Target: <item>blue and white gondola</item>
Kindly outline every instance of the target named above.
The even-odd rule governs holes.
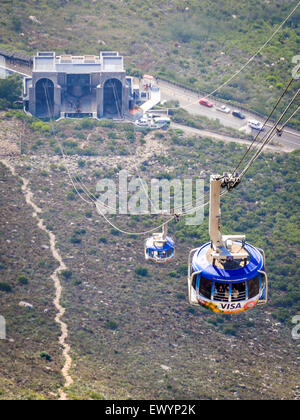
[[[175,257],[175,245],[174,241],[171,237],[167,236],[167,224],[165,224],[162,232],[153,234],[152,237],[148,238],[145,243],[145,259],[158,263],[163,263],[167,262],[171,260]]]
[[[265,260],[263,250],[257,248],[247,243],[243,244],[239,241],[235,241],[232,246],[241,248],[242,246],[248,255],[244,260],[232,260],[222,263],[213,263],[211,256],[211,242],[207,243],[191,251],[189,261],[189,300],[191,304],[203,306],[217,313],[236,313],[253,308],[258,304],[266,303],[267,297],[267,276],[265,272]]]
[[[237,313],[254,308],[257,304],[263,304],[267,302],[268,286],[268,280],[265,271],[265,258],[263,250],[256,248],[250,244],[245,242],[245,235],[222,235],[220,231],[220,191],[225,179],[219,176],[211,176],[209,229],[211,241],[190,251],[188,262],[188,287],[189,301],[191,305],[200,305],[216,313]]]

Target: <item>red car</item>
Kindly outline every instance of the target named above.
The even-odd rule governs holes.
[[[199,104],[206,106],[210,108],[213,107],[213,103],[208,100],[209,99],[203,98],[201,100],[200,98]]]

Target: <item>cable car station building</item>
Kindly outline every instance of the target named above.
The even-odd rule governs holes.
[[[84,117],[122,119],[129,117],[129,111],[135,106],[135,93],[133,87],[133,78],[126,75],[123,62],[123,57],[117,52],[104,51],[98,56],[80,56],[64,55],[58,56],[53,52],[40,52],[33,58],[33,68],[32,77],[25,78],[23,97],[26,110],[33,115],[42,118],[52,117],[56,119],[61,118]]]

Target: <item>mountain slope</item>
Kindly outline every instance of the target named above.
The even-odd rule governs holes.
[[[17,172],[28,180],[37,205],[42,208],[47,227],[57,235],[57,245],[69,271],[61,280],[63,285],[62,305],[67,309],[63,319],[69,326],[68,342],[71,346],[73,362],[71,373],[74,383],[67,393],[69,398],[119,398],[230,399],[293,399],[299,397],[297,367],[298,345],[291,335],[291,318],[299,312],[297,249],[299,242],[299,225],[294,210],[299,207],[299,184],[294,182],[299,165],[299,154],[263,154],[238,189],[222,200],[222,218],[224,233],[246,233],[248,241],[265,249],[270,283],[270,300],[267,306],[235,316],[217,316],[199,308],[191,308],[187,302],[186,266],[188,250],[208,240],[207,214],[201,226],[186,226],[184,220],[170,227],[170,232],[176,239],[176,260],[164,266],[147,263],[143,261],[143,237],[128,237],[111,228],[90,206],[78,197],[66,174],[66,166],[87,185],[94,194],[97,181],[107,177],[117,181],[118,171],[127,167],[134,177],[138,173],[132,162],[137,163],[140,176],[147,180],[167,174],[169,178],[197,177],[202,170],[206,173],[205,187],[207,191],[209,173],[224,171],[241,157],[245,148],[236,144],[226,144],[199,137],[185,137],[179,130],[148,134],[141,132],[134,135],[131,126],[114,124],[109,121],[62,121],[54,126],[68,156],[67,160],[61,159],[57,143],[50,133],[42,135],[34,129],[29,120],[26,124],[22,157],[13,160]],[[16,250],[17,267],[9,258],[9,248],[1,247],[6,264],[0,272],[3,280],[13,285],[13,293],[0,293],[0,298],[12,330],[16,328],[12,311],[21,299],[30,299],[38,309],[49,307],[49,296],[40,298],[45,282],[54,267],[44,273],[42,282],[36,269],[36,288],[30,294],[15,282],[18,272],[26,272],[26,263],[32,265],[40,251],[40,235],[16,190],[16,182],[3,171],[1,188],[11,204],[4,216],[11,225],[16,218],[13,203],[22,209],[24,223],[17,230],[28,232],[24,242],[29,245],[33,234],[36,243],[26,247],[30,253],[22,266],[24,248]],[[55,314],[52,309],[49,318],[39,312],[39,317],[46,323],[32,343],[24,333],[13,333],[16,345],[23,345],[23,354],[15,353],[16,364],[23,366],[28,388],[46,398],[62,382],[58,370],[61,365],[61,352],[57,347],[57,327],[53,324],[49,334],[47,322],[53,322]],[[160,217],[144,216],[110,216],[119,227],[139,232],[161,224]],[[40,351],[49,352],[56,370],[44,381],[44,359],[40,359]],[[21,312],[17,318],[20,330],[37,326],[32,315]],[[11,390],[2,383],[2,398],[8,398],[14,393],[20,398],[27,398],[21,387],[16,384]],[[18,373],[12,369],[9,355],[3,352],[5,378],[18,378]],[[14,240],[12,231],[4,227],[2,239]],[[27,372],[38,363],[42,364],[34,377]],[[2,119],[14,119],[10,114]],[[84,147],[88,135],[89,147]],[[7,350],[7,342],[0,344]],[[147,151],[147,160],[142,158]]]

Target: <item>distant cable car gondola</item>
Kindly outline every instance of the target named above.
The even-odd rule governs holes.
[[[209,230],[211,242],[205,244],[198,248],[192,250],[189,255],[188,268],[188,277],[189,299],[190,304],[201,305],[214,312],[228,314],[241,312],[252,308],[258,304],[267,303],[268,278],[264,270],[265,260],[263,251],[245,242],[245,235],[222,235],[220,229],[220,197],[221,187],[233,188],[239,181],[238,177],[212,175],[210,183],[210,203]]]
[[[146,240],[145,245],[145,259],[148,260],[159,263],[164,263],[169,261],[175,257],[175,246],[174,241],[171,237],[167,236],[167,228],[168,224],[166,222],[163,227],[163,231],[159,233],[154,233],[151,237]]]

